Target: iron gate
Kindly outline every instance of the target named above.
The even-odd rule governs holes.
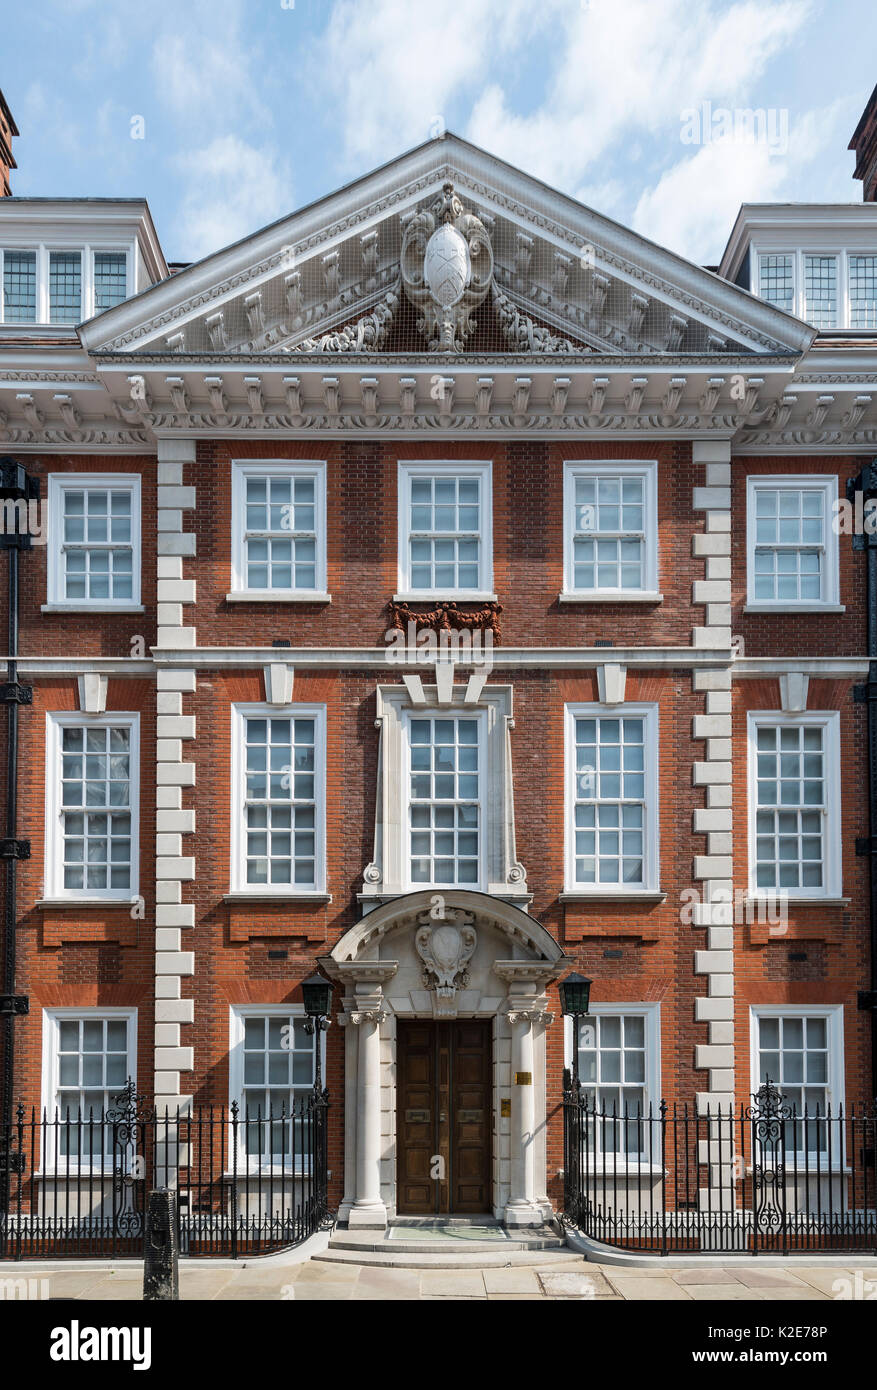
[[[267,1253],[298,1243],[319,1229],[329,1216],[327,1147],[328,1091],[312,1090],[278,1111],[240,1113],[237,1105],[160,1113],[148,1107],[131,1080],[112,1105],[98,1115],[42,1114],[18,1104],[11,1124],[0,1135],[0,1165],[4,1178],[5,1210],[0,1211],[0,1259],[141,1257],[144,1242],[146,1194],[151,1187],[176,1189],[181,1255],[232,1256]]]
[[[664,1253],[782,1253],[855,1250],[877,1253],[877,1189],[875,1163],[877,1144],[877,1104],[798,1112],[769,1081],[761,1087],[750,1106],[700,1113],[696,1107],[661,1104],[645,1112],[599,1106],[566,1073],[564,1095],[565,1184],[564,1212],[567,1221],[595,1240],[625,1248]]]

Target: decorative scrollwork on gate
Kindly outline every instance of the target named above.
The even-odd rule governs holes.
[[[786,1223],[785,1162],[785,1139],[787,1122],[792,1119],[792,1113],[778,1089],[768,1079],[753,1097],[755,1104],[747,1108],[747,1117],[752,1121],[752,1161],[755,1204],[754,1221],[756,1233],[775,1235],[783,1231]]]
[[[120,1238],[137,1238],[144,1230],[145,1159],[144,1155],[149,1115],[145,1098],[138,1094],[135,1081],[130,1077],[123,1090],[114,1097],[114,1104],[107,1108],[104,1121],[111,1126],[113,1175],[113,1233]]]

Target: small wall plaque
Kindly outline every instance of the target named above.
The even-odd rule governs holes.
[[[500,1109],[501,1118],[506,1118],[511,1116],[511,1102],[510,1098],[501,1098]]]
[[[515,1085],[523,1086],[532,1084],[532,1074],[529,1072],[515,1072],[514,1077]]]

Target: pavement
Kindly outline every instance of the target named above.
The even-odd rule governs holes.
[[[308,1260],[299,1264],[254,1263],[213,1267],[180,1265],[180,1296],[183,1301],[287,1300],[322,1301],[468,1300],[731,1301],[832,1301],[877,1298],[877,1268],[872,1261],[846,1267],[760,1266],[755,1259],[714,1267],[667,1268],[619,1267],[582,1261],[581,1265],[415,1270],[332,1264]],[[142,1271],[133,1265],[30,1263],[0,1265],[0,1300],[14,1298],[112,1301],[141,1299]]]

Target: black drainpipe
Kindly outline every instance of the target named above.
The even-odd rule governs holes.
[[[858,992],[858,1008],[871,1012],[871,1096],[877,1094],[877,533],[870,530],[870,523],[853,535],[853,549],[867,552],[866,588],[868,681],[853,688],[856,702],[866,703],[868,712],[868,766],[869,836],[856,840],[856,854],[869,856],[870,908],[870,989]],[[847,498],[854,506],[854,515],[865,520],[865,505],[877,497],[877,458],[863,467],[861,473],[847,482]],[[862,493],[862,511],[855,507],[856,493]]]
[[[3,1055],[2,1100],[0,1107],[0,1212],[8,1212],[11,1176],[8,1158],[12,1137],[14,1070],[14,1024],[16,1017],[28,1013],[28,997],[15,994],[16,961],[17,861],[30,858],[30,841],[17,838],[18,706],[32,703],[32,688],[18,682],[19,576],[19,553],[31,547],[32,540],[28,516],[28,504],[39,500],[39,481],[29,476],[21,463],[10,457],[0,458],[0,505],[3,509],[0,530],[0,548],[8,551],[8,653],[6,681],[0,685],[0,698],[7,708],[6,816],[3,836],[0,840],[0,857],[5,865],[3,976],[0,997],[0,1016],[3,1020]]]

